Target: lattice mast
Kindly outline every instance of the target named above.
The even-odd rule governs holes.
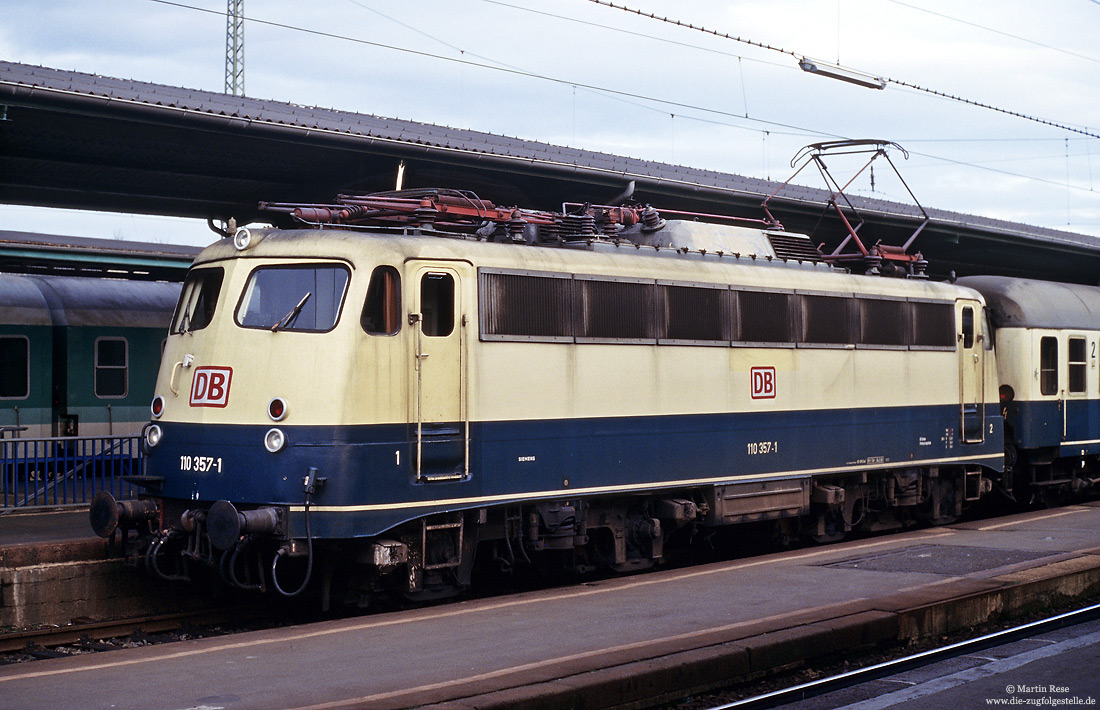
[[[225,93],[235,96],[244,96],[244,23],[243,0],[228,0],[227,5],[225,82]]]

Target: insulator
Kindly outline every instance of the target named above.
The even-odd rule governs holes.
[[[564,215],[562,218],[562,224],[564,236],[571,237],[591,236],[596,234],[596,230],[595,219],[593,215],[586,213],[578,215]]]
[[[513,242],[525,242],[524,231],[527,222],[518,216],[514,215],[511,219],[507,220],[505,224],[508,234]]]
[[[663,226],[663,222],[657,210],[651,206],[647,206],[643,211],[641,216],[644,227],[647,230],[654,230],[659,229]]]
[[[420,201],[420,207],[414,210],[414,220],[417,224],[425,226],[431,226],[435,221],[439,215],[439,211],[434,205],[431,199],[425,198]]]
[[[538,240],[542,243],[561,243],[562,227],[559,221],[556,220],[554,224],[548,224],[538,225]]]

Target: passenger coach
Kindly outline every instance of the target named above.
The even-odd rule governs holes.
[[[1067,490],[1086,490],[1100,482],[1100,374],[1097,367],[1097,344],[1100,339],[1100,288],[1079,285],[985,276],[960,279],[961,283],[980,291],[988,301],[999,357],[1000,400],[1006,424],[1006,465],[1011,475],[1006,477],[1006,485],[1027,495],[1056,500]]]
[[[179,295],[179,284],[70,276],[0,274],[0,429],[10,437],[22,437],[135,435],[148,419],[148,400],[153,387],[167,324]]]

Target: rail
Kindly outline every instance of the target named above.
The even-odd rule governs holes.
[[[104,437],[61,437],[0,439],[0,511],[16,508],[48,507],[85,504],[100,491],[107,490],[119,499],[132,497],[135,489],[123,477],[143,474],[144,462],[139,436],[108,436]]]

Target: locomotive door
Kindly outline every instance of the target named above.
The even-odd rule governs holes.
[[[959,357],[960,416],[961,442],[966,443],[980,443],[984,441],[984,409],[985,405],[984,378],[985,355],[982,312],[980,302],[971,300],[957,300],[956,305],[957,345]]]
[[[410,291],[405,302],[410,304],[409,321],[412,331],[411,340],[409,418],[412,452],[417,480],[426,482],[465,480],[469,474],[469,426],[467,396],[468,319],[465,314],[462,292],[462,279],[468,271],[464,263],[409,261],[406,282]]]

